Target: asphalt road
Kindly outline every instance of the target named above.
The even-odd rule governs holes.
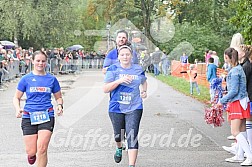
[[[229,141],[225,138],[231,133],[226,121],[222,127],[214,128],[204,122],[204,104],[197,101],[174,90],[168,86],[148,75],[148,98],[144,100],[144,112],[140,127],[139,141],[140,147],[137,162],[137,166],[142,167],[180,167],[184,166],[189,167],[225,167],[240,166],[240,164],[233,164],[227,163],[224,159],[233,156],[222,150],[221,145],[230,145],[231,141]],[[99,71],[84,71],[77,75],[66,75],[58,76],[64,95],[64,116],[56,118],[56,123],[54,133],[51,140],[49,148],[49,158],[48,167],[99,167],[128,166],[127,159],[127,152],[123,150],[123,159],[120,164],[116,164],[113,159],[113,155],[115,150],[112,127],[108,115],[108,103],[109,95],[103,93],[102,88],[104,75]],[[12,104],[12,100],[17,82],[8,83],[8,87],[5,91],[0,91],[0,111],[1,115],[0,120],[0,167],[24,167],[28,166],[22,138],[22,132],[20,126],[20,119],[15,118],[15,112]]]

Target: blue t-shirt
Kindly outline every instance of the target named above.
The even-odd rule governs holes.
[[[48,109],[53,108],[53,106],[51,102],[51,94],[53,93],[57,93],[61,89],[58,81],[55,77],[48,73],[47,74],[43,76],[38,75],[34,75],[32,72],[22,77],[18,84],[17,89],[22,92],[25,92],[27,97],[24,108],[24,111],[29,112],[41,111],[45,111]],[[49,117],[54,117],[54,111],[53,110],[49,111]],[[30,114],[23,114],[22,118],[30,118]]]
[[[187,63],[188,59],[188,56],[181,56],[180,59],[181,63]]]
[[[111,50],[105,58],[103,66],[103,68],[109,67],[109,66],[118,62],[118,51],[116,47],[115,49]],[[138,64],[138,59],[137,55],[135,51],[133,51],[133,57],[132,61],[134,64]]]
[[[214,78],[217,78],[217,66],[215,64],[211,63],[209,65],[208,63],[207,70],[207,79],[210,83]]]
[[[140,84],[143,84],[146,80],[147,79],[143,70],[141,66],[134,64],[129,68],[126,69],[121,67],[120,63],[116,63],[116,64],[110,66],[107,70],[105,77],[105,83],[113,82],[114,81],[126,75],[130,75],[133,79],[133,81],[129,84],[127,84],[123,83],[117,86],[117,88],[112,91],[111,90],[110,97],[109,108],[109,112],[122,113],[128,113],[138,109],[143,109],[142,100],[140,96],[140,92],[139,88]]]

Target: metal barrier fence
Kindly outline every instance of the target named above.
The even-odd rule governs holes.
[[[14,79],[20,75],[20,65],[19,67],[20,61],[18,60],[10,60],[9,62],[3,61],[1,62],[1,66],[2,66],[0,70],[1,74],[2,74],[0,80],[1,78],[1,82],[2,82]]]
[[[83,69],[101,69],[103,65],[104,59],[102,58],[95,58],[91,59],[87,58],[79,59],[71,59],[65,60],[52,58],[48,60],[48,65],[47,63],[46,71],[51,73],[54,74],[60,74],[73,73],[81,71]],[[33,68],[31,60],[11,60],[7,62],[6,61],[0,62],[1,63],[0,70],[0,79],[1,83],[12,80],[25,74],[28,73],[33,70]]]
[[[48,61],[48,65],[46,69],[46,71],[52,73],[52,74],[65,73],[71,73],[78,72],[82,69],[101,69],[103,65],[104,59],[102,58],[96,58],[90,59],[86,58],[80,59],[66,59],[62,60],[62,59],[53,58]]]

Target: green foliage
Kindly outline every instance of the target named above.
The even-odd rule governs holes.
[[[252,1],[250,0],[238,0],[233,2],[232,7],[236,9],[236,14],[230,19],[231,23],[233,23],[236,27],[241,33],[245,39],[245,43],[250,44],[252,44]]]
[[[31,45],[37,49],[41,47],[66,47],[75,44],[83,44],[87,49],[92,50],[95,42],[101,40],[101,36],[89,36],[85,34],[85,30],[105,30],[107,22],[115,23],[120,19],[126,18],[132,22],[140,30],[145,30],[145,35],[154,43],[167,50],[171,51],[181,42],[186,41],[192,44],[195,49],[191,58],[198,58],[203,61],[203,53],[206,48],[217,51],[221,56],[224,49],[227,47],[232,36],[237,31],[242,33],[247,43],[251,45],[252,37],[251,12],[252,0],[246,0],[171,0],[168,4],[164,4],[162,0],[124,0],[120,1],[114,0],[68,0],[70,1],[59,0],[55,1],[51,0],[45,0],[41,1],[37,0],[0,0],[1,5],[0,8],[1,16],[0,39],[13,41],[16,36],[20,45],[26,48]],[[172,17],[175,17],[174,22],[176,26],[176,33],[174,38],[169,42],[165,44],[160,44],[153,40],[150,34],[150,25],[157,18],[166,16],[167,18],[171,17],[168,13],[168,8],[176,13]],[[75,33],[77,29],[81,33]],[[229,21],[231,17],[231,24]]]
[[[206,49],[208,49],[216,51],[223,63],[223,50],[228,47],[229,43],[229,38],[225,38],[213,30],[206,26],[202,26],[191,24],[186,22],[181,24],[177,23],[175,26],[175,35],[172,39],[172,40],[167,43],[163,44],[160,44],[160,47],[170,52],[180,44],[181,42],[186,41],[190,43],[193,46],[194,50],[189,58],[189,63],[193,63],[195,59],[197,59],[204,62],[204,53]],[[179,60],[179,59],[181,55],[170,55],[172,60],[173,59]],[[187,50],[183,51],[187,53]]]
[[[181,8],[182,14],[177,18],[179,19],[179,23],[185,22],[189,22],[195,24],[202,25],[206,25],[210,27],[216,31],[220,31],[220,30],[223,26],[227,26],[225,24],[232,14],[229,9],[229,1],[231,0],[196,0],[190,1],[188,0],[186,4],[187,5],[182,6],[182,10]]]
[[[20,1],[15,0],[11,1],[5,0],[1,0],[1,4],[0,10],[2,14],[1,14],[0,18],[2,23],[0,29],[0,39],[7,39],[13,41],[15,37],[18,39],[20,45],[24,47],[32,46],[36,49],[43,47],[53,47],[68,46],[72,41],[76,39],[76,37],[73,32],[80,27],[80,13],[77,13],[73,5],[74,0],[70,1],[66,1],[60,0],[56,1],[48,0],[39,1],[35,0],[18,0]]]

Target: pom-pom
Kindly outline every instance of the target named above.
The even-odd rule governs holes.
[[[223,113],[223,108],[221,107],[217,107],[217,105],[213,105],[210,107],[205,109],[205,118],[204,118],[207,124],[212,124],[213,127],[218,127],[222,126],[223,122],[224,122]]]

